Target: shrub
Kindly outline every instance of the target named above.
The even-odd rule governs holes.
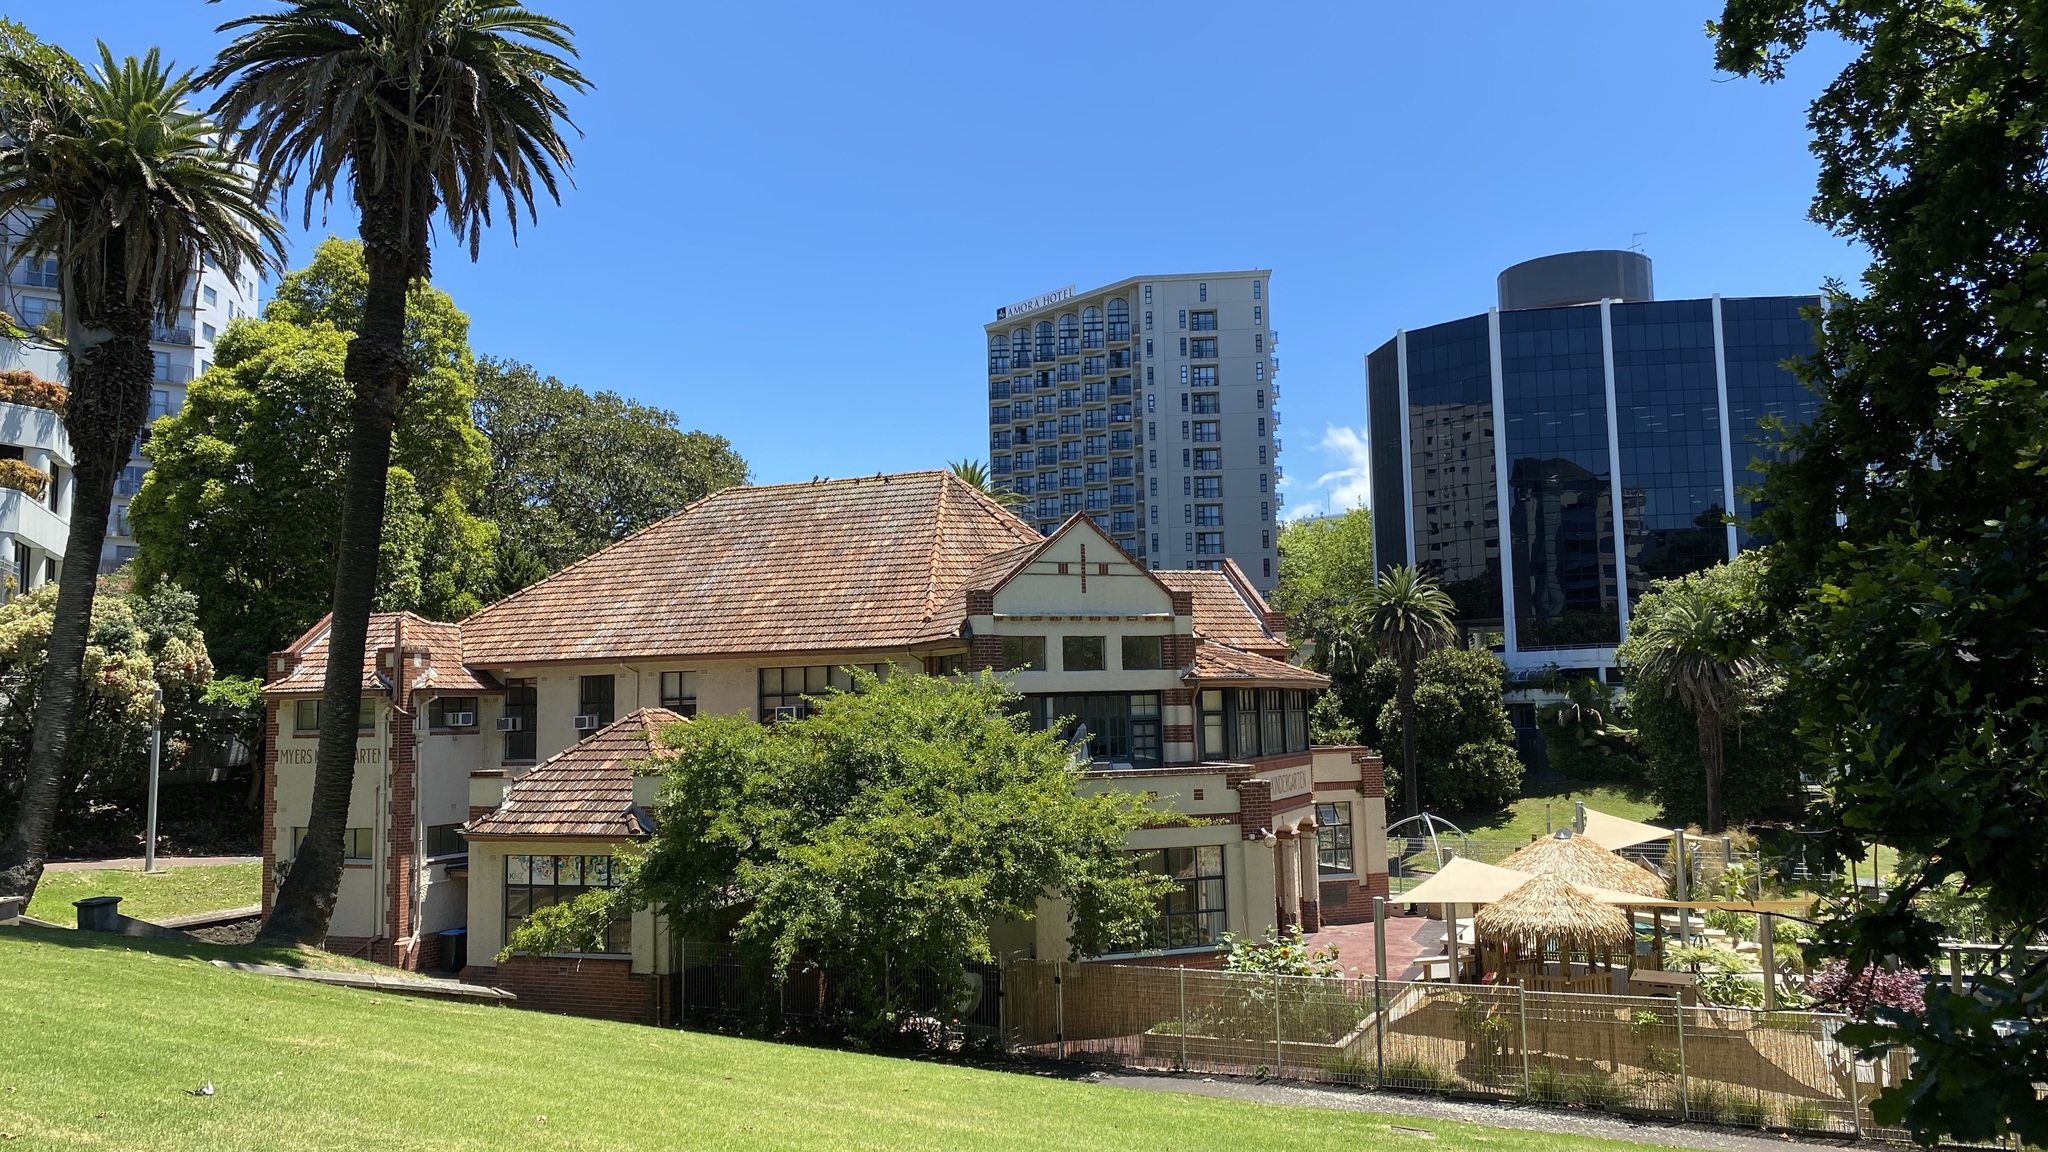
[[[1458,1086],[1458,1079],[1454,1074],[1422,1058],[1414,1056],[1400,1056],[1387,1060],[1385,1067],[1385,1080],[1388,1086],[1424,1091],[1447,1092]]]
[[[1768,1127],[1772,1113],[1768,1104],[1764,1101],[1760,1093],[1754,1098],[1739,1098],[1731,1101],[1729,1109],[1729,1122],[1743,1126],[1759,1128]]]
[[[62,385],[40,379],[27,370],[0,370],[0,402],[38,408],[63,414],[68,398],[68,392]]]
[[[1731,1102],[1725,1089],[1715,1083],[1695,1083],[1689,1086],[1687,1094],[1687,1114],[1690,1119],[1725,1124],[1732,1116]]]
[[[1916,1015],[1923,1014],[1926,973],[1911,969],[1889,971],[1873,965],[1851,975],[1843,960],[1829,960],[1821,970],[1808,978],[1805,991],[1816,1004],[1836,1009],[1856,1017],[1868,1017],[1873,1007],[1886,1007]]]
[[[0,487],[18,490],[39,501],[44,498],[51,480],[51,475],[17,459],[0,458]]]
[[[1789,1106],[1786,1112],[1786,1122],[1788,1127],[1801,1132],[1817,1132],[1826,1130],[1829,1126],[1831,1118],[1827,1108],[1815,1102],[1802,1101]]]
[[[1345,974],[1338,959],[1339,951],[1335,944],[1312,949],[1304,943],[1301,928],[1297,925],[1288,925],[1277,938],[1270,930],[1263,940],[1241,940],[1231,933],[1224,933],[1223,940],[1225,954],[1224,967],[1225,971],[1330,978],[1340,978]]]

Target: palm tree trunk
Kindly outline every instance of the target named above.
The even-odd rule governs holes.
[[[365,211],[363,228],[368,279],[361,330],[349,344],[343,372],[354,393],[346,498],[337,558],[311,807],[303,840],[259,938],[266,943],[318,945],[325,939],[338,894],[355,769],[367,626],[375,596],[390,458],[398,405],[411,373],[405,338],[406,294],[413,276],[412,246],[390,238],[405,235],[404,225],[387,209]]]
[[[1412,817],[1420,814],[1420,783],[1416,760],[1416,740],[1414,728],[1414,701],[1416,689],[1416,670],[1413,662],[1402,662],[1398,688],[1403,746],[1403,774],[1404,816]]]
[[[71,359],[71,391],[64,420],[76,459],[68,532],[46,661],[35,704],[35,725],[13,834],[0,847],[0,894],[32,896],[44,868],[83,692],[83,661],[89,643],[99,564],[116,480],[146,419],[153,371],[150,312],[146,307],[123,307],[106,319],[117,327],[85,334],[103,338]],[[74,350],[83,342],[73,333]]]
[[[1706,803],[1706,831],[1710,834],[1719,834],[1722,830],[1721,795],[1724,760],[1723,729],[1720,713],[1702,709],[1697,713],[1698,750],[1705,777]]]

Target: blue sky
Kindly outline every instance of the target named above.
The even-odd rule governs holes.
[[[1270,267],[1292,514],[1363,500],[1363,354],[1395,332],[1485,309],[1500,267],[1550,251],[1638,244],[1654,258],[1660,297],[1795,293],[1861,273],[1862,254],[1805,219],[1815,168],[1806,147],[1805,104],[1842,62],[1839,48],[1817,48],[1776,87],[1716,75],[1702,25],[1719,7],[1698,2],[1338,4],[1115,3],[821,5],[532,0],[574,27],[595,91],[573,103],[582,130],[574,187],[530,229],[487,236],[479,265],[451,244],[439,252],[436,278],[472,316],[475,348],[678,411],[685,424],[729,436],[762,483],[925,467],[986,452],[982,325],[998,305],[1071,283],[1086,287],[1143,273]],[[213,25],[265,6],[256,0],[97,0],[36,9],[30,29],[82,54],[101,36],[120,54],[159,45],[180,64],[202,64],[222,42]],[[326,232],[354,233],[345,204],[297,239],[296,260]]]

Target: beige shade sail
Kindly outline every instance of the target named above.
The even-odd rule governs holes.
[[[1603,848],[1615,852],[1638,845],[1670,840],[1674,834],[1672,830],[1631,820],[1584,808],[1585,826],[1582,836]]]
[[[1474,935],[1480,943],[1512,946],[1524,951],[1540,951],[1553,941],[1566,951],[1619,947],[1635,939],[1630,919],[1618,908],[1593,898],[1555,875],[1541,875],[1534,878],[1478,912],[1473,919]]]
[[[1555,876],[1571,884],[1612,889],[1654,899],[1666,897],[1669,893],[1667,882],[1642,866],[1566,829],[1555,834],[1539,838],[1512,854],[1502,862],[1505,867],[1530,874]]]
[[[1461,858],[1452,858],[1432,877],[1416,887],[1393,898],[1389,903],[1408,904],[1459,904],[1480,905],[1494,903],[1527,884],[1535,874]],[[1589,885],[1574,885],[1580,892],[1603,903],[1618,905],[1653,903],[1631,893]]]

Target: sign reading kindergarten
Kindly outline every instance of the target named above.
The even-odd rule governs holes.
[[[1046,307],[1072,299],[1078,290],[1074,284],[1033,297],[996,310],[997,321],[1016,317]]]

